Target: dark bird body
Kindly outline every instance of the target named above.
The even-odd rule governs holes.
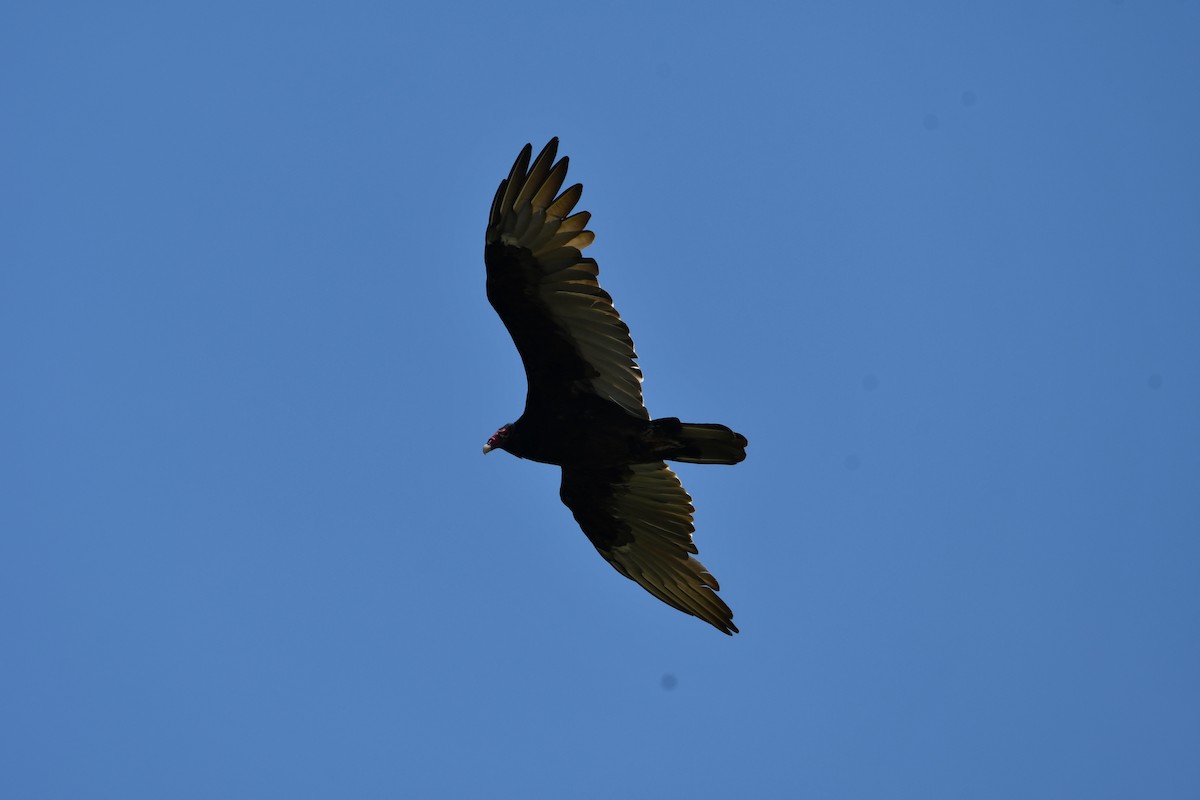
[[[531,146],[527,144],[495,194],[486,231],[487,296],[511,335],[524,363],[528,385],[524,414],[490,438],[483,452],[501,448],[519,457],[563,467],[560,496],[595,547],[613,567],[668,604],[704,620],[726,633],[736,632],[730,608],[716,595],[720,585],[694,556],[691,499],[664,461],[733,464],[745,459],[746,438],[722,425],[685,423],[674,417],[651,419],[642,401],[641,376],[628,329],[597,280],[597,262],[580,254],[595,238],[586,228],[589,212],[571,213],[583,190],[578,183],[559,193],[567,172],[568,158],[555,161],[558,139],[552,139],[530,166]]]

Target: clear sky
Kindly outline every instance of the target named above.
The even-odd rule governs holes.
[[[7,798],[520,797],[1197,798],[1200,785],[1200,5],[1194,0],[990,3],[203,3],[8,3],[0,17],[0,796]],[[483,234],[491,196],[522,145],[558,136],[584,193],[602,277],[638,346],[651,413],[730,425],[750,439],[749,460],[734,467],[679,467],[697,507],[697,542],[743,632],[732,639],[661,604],[603,563],[557,498],[558,469],[479,450],[489,434],[521,413],[525,380],[513,345],[484,297]]]

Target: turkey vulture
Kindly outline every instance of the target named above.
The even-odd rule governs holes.
[[[683,423],[676,417],[651,419],[642,399],[641,376],[628,328],[597,281],[597,263],[579,252],[592,243],[595,234],[585,229],[591,215],[585,211],[571,213],[583,193],[581,183],[559,192],[567,173],[568,157],[556,161],[558,139],[553,138],[530,165],[532,149],[527,143],[495,194],[486,228],[487,297],[507,328],[524,363],[528,386],[524,412],[517,421],[503,426],[487,441],[483,453],[499,448],[519,457],[562,467],[561,498],[597,550],[616,570],[667,604],[702,619],[728,635],[737,632],[731,610],[716,593],[720,584],[695,557],[691,499],[665,460],[705,464],[735,464],[746,458],[747,439],[724,425]]]

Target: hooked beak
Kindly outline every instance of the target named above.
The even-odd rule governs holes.
[[[495,448],[488,444],[485,444],[482,449],[482,453],[486,455],[491,452]]]

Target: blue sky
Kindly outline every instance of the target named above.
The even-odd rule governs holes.
[[[466,797],[1182,798],[1200,795],[1200,147],[1200,9],[1195,2],[728,4],[9,4],[0,15],[0,405],[0,638],[0,795],[17,798]],[[484,298],[483,232],[491,196],[522,145],[558,136],[585,193],[602,281],[634,333],[652,414],[728,424],[750,438],[749,460],[735,467],[679,467],[697,506],[697,542],[743,632],[732,639],[659,603],[601,561],[557,498],[558,470],[479,450],[487,436],[520,413],[525,379],[513,345]]]

